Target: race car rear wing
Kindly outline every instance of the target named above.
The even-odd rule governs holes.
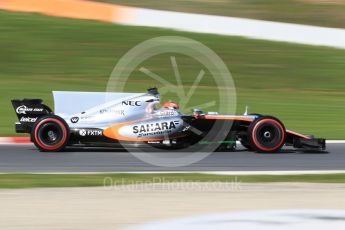
[[[39,118],[45,115],[52,113],[52,110],[46,105],[42,103],[44,102],[40,99],[25,99],[21,100],[13,100],[11,101],[14,109],[18,118],[19,122],[16,122],[15,126],[17,134],[18,133],[30,133],[33,125]]]

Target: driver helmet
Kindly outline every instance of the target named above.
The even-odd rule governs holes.
[[[173,109],[179,109],[179,105],[177,103],[169,101],[170,102],[165,102],[162,107],[164,108]]]

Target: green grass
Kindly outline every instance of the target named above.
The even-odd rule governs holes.
[[[283,120],[289,129],[330,139],[345,139],[345,50],[247,39],[239,37],[229,37],[204,34],[197,34],[141,27],[131,27],[88,21],[63,19],[32,14],[11,13],[0,10],[0,136],[15,135],[13,125],[17,119],[9,101],[14,98],[42,98],[51,106],[53,106],[51,90],[104,91],[111,72],[118,60],[132,47],[147,39],[165,35],[184,36],[201,42],[215,51],[224,61],[232,73],[236,85],[238,101],[238,112],[243,112],[245,105],[249,105],[251,112],[275,115]],[[207,73],[191,102],[190,106],[202,104],[217,98],[217,90],[210,74]],[[191,84],[202,67],[192,59],[175,54],[186,89]],[[173,74],[168,55],[161,55],[142,64],[146,67],[172,82]],[[142,92],[152,85],[162,86],[135,69],[126,85],[126,91]],[[163,95],[163,100],[172,99],[177,101],[176,94]],[[215,107],[208,111],[219,109]]]
[[[131,174],[119,173],[117,174],[35,174],[0,174],[0,189],[11,188],[27,188],[50,187],[83,187],[108,186],[114,186],[131,184],[152,183],[188,182],[217,182],[260,183],[283,182],[294,182],[317,183],[345,183],[345,174],[313,175],[290,175],[278,176],[266,175],[244,176],[211,175],[205,174],[141,174]]]
[[[241,0],[219,0],[215,1],[211,0],[166,0],[162,1],[154,0],[96,0],[99,1],[114,3],[129,6],[141,7],[154,9],[174,11],[206,14],[239,17],[266,20],[305,24],[316,25],[321,26],[345,28],[345,2],[341,0],[331,0],[327,1],[321,0]]]

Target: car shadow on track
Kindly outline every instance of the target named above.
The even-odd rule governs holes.
[[[305,150],[287,149],[283,149],[278,152],[269,153],[259,152],[249,151],[245,149],[239,149],[234,152],[241,152],[245,154],[246,153],[256,154],[263,155],[270,155],[287,154],[329,154],[330,152],[323,150]]]
[[[218,151],[214,153],[237,153],[235,152],[246,154],[251,154],[268,155],[289,154],[328,154],[331,152],[325,151],[307,150],[303,151],[301,150],[287,149],[283,149],[278,152],[272,153],[264,153],[249,151],[245,149],[239,149],[237,150],[228,152]],[[94,147],[83,148],[81,147],[68,147],[70,148],[66,148],[63,152],[114,152],[125,153],[129,153],[129,151],[125,149],[118,148],[114,148]],[[158,152],[163,153],[178,153],[178,151],[172,151],[174,150],[167,151],[163,151],[161,150]],[[156,151],[152,151],[152,153],[157,153]]]
[[[326,151],[321,151],[323,150],[318,151],[312,150],[306,150],[304,151],[300,151],[297,153],[304,154],[330,154],[330,152]]]
[[[96,147],[90,148],[91,147],[86,148],[78,147],[69,147],[62,151],[65,152],[129,152],[125,149],[109,148]]]

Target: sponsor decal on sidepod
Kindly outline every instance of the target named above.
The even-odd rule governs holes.
[[[22,117],[20,120],[20,122],[28,122],[32,123],[36,122],[37,118],[36,116],[36,118],[26,117]]]
[[[125,115],[124,110],[120,110],[111,108],[109,109],[102,109],[100,110],[100,114],[109,113],[116,115],[120,115],[124,116]]]
[[[87,129],[82,129],[80,130],[79,131],[79,135],[82,136],[100,136],[102,135],[102,131],[101,130]]]
[[[169,122],[160,122],[150,123],[138,125],[133,126],[133,134],[137,134],[139,138],[140,137],[152,135],[158,135],[166,133],[170,133],[173,129],[176,129],[176,127],[179,123],[179,121],[171,121]]]
[[[72,117],[71,120],[72,123],[77,123],[79,121],[79,117]]]
[[[43,108],[28,108],[27,106],[23,105],[19,106],[16,110],[16,113],[19,114],[26,114],[26,112],[42,112],[43,110]]]

